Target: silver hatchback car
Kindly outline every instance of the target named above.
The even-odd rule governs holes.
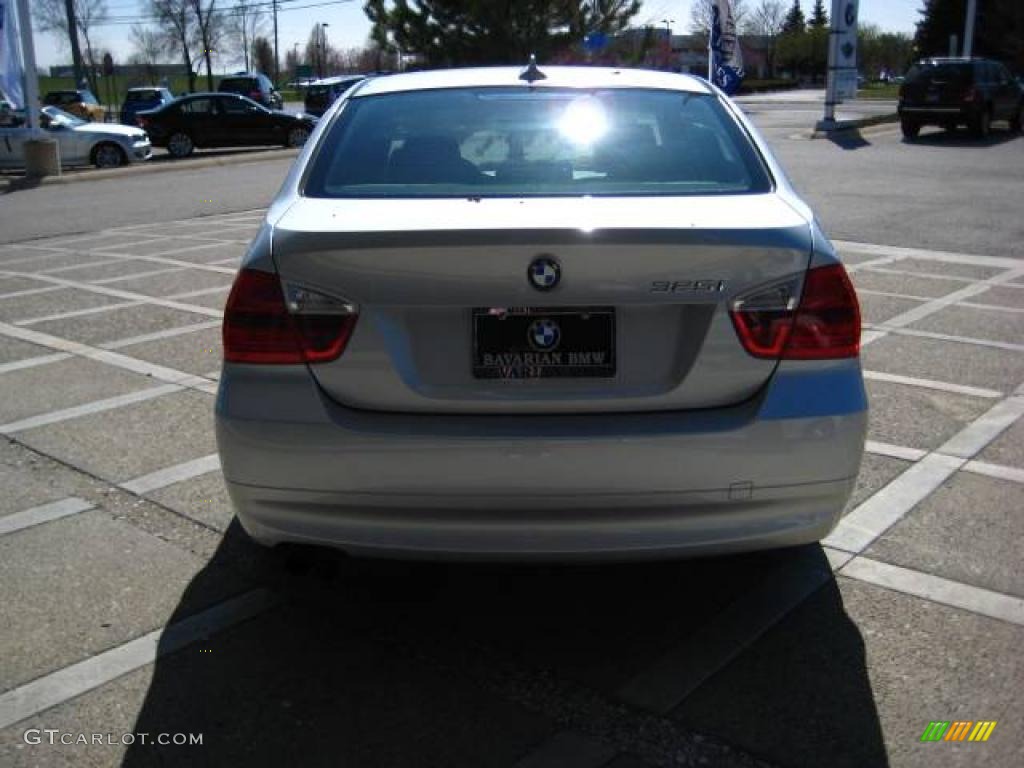
[[[658,72],[564,67],[429,71],[365,80],[333,105],[294,165],[245,259],[228,300],[224,322],[224,366],[216,408],[218,441],[225,476],[243,528],[260,543],[305,542],[400,556],[540,558],[676,556],[790,546],[819,540],[837,523],[854,485],[865,440],[867,405],[859,359],[860,317],[856,295],[837,255],[757,132],[730,100],[698,78]]]

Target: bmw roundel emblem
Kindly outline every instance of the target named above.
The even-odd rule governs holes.
[[[559,325],[554,321],[548,318],[542,318],[531,323],[527,332],[528,341],[531,347],[538,351],[549,352],[557,348],[560,342],[561,333]]]
[[[558,285],[561,275],[561,269],[559,263],[551,257],[543,256],[535,259],[530,265],[528,271],[529,282],[538,290],[543,291],[550,291]]]

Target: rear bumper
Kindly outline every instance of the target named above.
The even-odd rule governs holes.
[[[353,551],[422,556],[601,558],[705,554],[796,545],[819,540],[837,523],[857,476],[866,431],[866,401],[857,360],[782,368],[758,397],[737,407],[697,412],[528,417],[434,416],[357,412],[325,399],[306,371],[226,365],[217,404],[217,437],[228,487],[243,527],[263,543],[291,541],[326,544]]]
[[[972,120],[977,114],[977,108],[972,105],[949,106],[935,105],[899,105],[898,110],[900,118],[911,120],[923,124],[944,124],[950,122],[964,123]]]

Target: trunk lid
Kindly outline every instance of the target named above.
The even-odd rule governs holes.
[[[572,198],[405,200],[336,200],[301,198],[274,223],[273,256],[283,280],[347,299],[359,306],[359,319],[347,350],[338,360],[309,367],[325,393],[346,406],[373,410],[448,413],[562,413],[690,409],[733,405],[754,395],[770,377],[777,363],[749,356],[742,347],[728,316],[729,300],[753,287],[807,271],[811,249],[809,223],[776,194],[680,198]],[[541,319],[553,312],[613,312],[614,374],[583,378],[486,379],[474,374],[475,331],[493,334],[474,320],[474,310],[533,308]],[[560,283],[551,291],[539,291],[527,274],[537,257],[553,258],[560,267]]]

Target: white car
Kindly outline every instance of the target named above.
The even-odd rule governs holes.
[[[91,164],[101,168],[109,168],[149,159],[153,153],[147,133],[140,129],[127,126],[84,121],[56,107],[46,106],[41,109],[40,122],[46,134],[58,141],[62,167]],[[22,116],[8,111],[0,125],[0,168],[24,168],[24,143],[30,136]]]

